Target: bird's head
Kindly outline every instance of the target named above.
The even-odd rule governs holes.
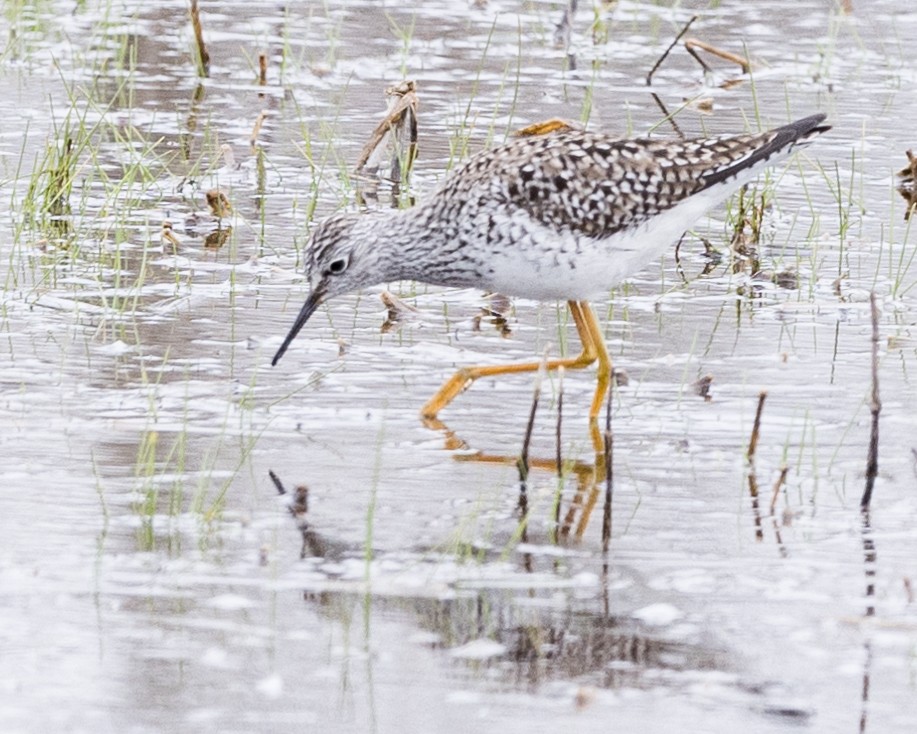
[[[320,223],[312,234],[306,247],[306,271],[311,287],[311,292],[286,337],[272,360],[272,365],[276,365],[291,343],[319,305],[332,298],[383,282],[385,276],[373,255],[372,242],[378,233],[376,217],[351,213],[335,214]]]

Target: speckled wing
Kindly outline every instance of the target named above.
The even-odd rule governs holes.
[[[820,126],[825,115],[816,115],[765,133],[690,140],[617,139],[608,135],[575,131],[515,140],[469,162],[468,167],[474,169],[474,176],[462,176],[452,179],[489,185],[489,204],[503,203],[508,213],[520,208],[538,222],[599,239],[640,224],[697,193],[720,184],[728,184],[744,173],[753,175],[753,171],[779,153],[785,153],[828,127]]]

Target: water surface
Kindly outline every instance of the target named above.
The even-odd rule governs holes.
[[[428,2],[411,11],[369,2],[275,4],[257,1],[202,6],[212,65],[206,80],[195,74],[186,4],[7,3],[0,41],[0,269],[2,296],[0,587],[0,720],[4,731],[272,731],[310,724],[332,731],[467,731],[468,725],[509,732],[554,729],[680,731],[910,731],[915,715],[915,566],[915,252],[894,174],[907,163],[915,81],[907,42],[917,31],[917,14],[882,0],[846,12],[819,2],[578,4],[565,45],[561,3]],[[401,283],[389,287],[419,312],[386,329],[380,288],[334,301],[315,315],[278,367],[268,364],[308,291],[298,269],[311,222],[356,201],[352,167],[385,106],[384,88],[405,78],[416,79],[420,101],[420,157],[403,203],[430,190],[455,162],[533,121],[558,116],[623,134],[674,134],[649,91],[675,112],[688,100],[712,99],[712,115],[690,104],[675,117],[685,135],[756,129],[825,110],[835,130],[755,188],[769,193],[758,276],[734,266],[728,251],[736,203],[714,212],[671,254],[598,303],[615,365],[628,374],[614,401],[614,498],[610,550],[601,552],[603,483],[584,496],[594,458],[585,418],[593,387],[590,373],[566,375],[560,452],[580,473],[536,469],[530,477],[528,538],[520,540],[516,468],[531,403],[530,377],[479,382],[443,413],[449,434],[422,426],[417,410],[457,365],[520,360],[576,348],[575,333],[562,305],[515,301],[501,326],[482,313],[482,294]],[[881,468],[869,517],[860,514],[870,419],[871,289],[880,303]],[[678,46],[646,85],[646,74],[694,13],[691,35],[754,60],[751,78],[719,60],[708,75]],[[530,456],[541,466],[556,456],[557,381],[549,382],[536,417]],[[216,248],[202,192],[222,187],[238,213]],[[272,469],[288,490],[309,485],[308,531],[303,535],[269,477]],[[760,391],[767,391],[754,470],[761,494],[752,501],[746,452]],[[558,487],[571,531],[555,544],[552,502]],[[258,84],[258,54],[268,54],[267,85]],[[180,246],[163,243],[162,222],[171,222]],[[771,512],[771,491],[784,465],[788,473]],[[703,237],[725,256],[718,262],[704,255]],[[383,184],[375,206],[389,206],[394,194]],[[222,145],[232,146],[239,168],[226,165]],[[709,400],[693,386],[712,375]]]

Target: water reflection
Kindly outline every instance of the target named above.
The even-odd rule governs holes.
[[[913,167],[896,182],[914,116],[911,71],[886,31],[913,38],[915,18],[887,0],[842,12],[815,1],[734,4],[727,12],[700,12],[691,32],[718,47],[747,50],[755,82],[726,88],[676,46],[646,88],[646,75],[693,11],[651,3],[583,4],[430,2],[395,8],[372,3],[202,5],[212,75],[198,79],[181,33],[184,4],[6,4],[0,31],[0,108],[10,123],[0,137],[2,339],[0,563],[0,728],[12,731],[102,730],[287,729],[309,723],[328,731],[376,730],[466,732],[469,720],[500,731],[623,729],[782,732],[792,725],[827,731],[908,731],[914,719],[913,480],[913,237],[898,227],[914,200]],[[453,364],[535,354],[567,334],[554,309],[492,302],[481,312],[477,296],[410,289],[392,308],[400,327],[379,335],[380,310],[373,295],[327,310],[296,362],[272,372],[266,362],[304,288],[299,257],[311,221],[345,205],[405,206],[467,154],[534,120],[558,117],[625,134],[646,132],[670,112],[686,135],[757,127],[816,107],[830,110],[838,133],[818,154],[784,169],[775,201],[751,191],[739,211],[720,212],[683,242],[675,269],[669,259],[630,282],[607,307],[609,342],[633,378],[615,414],[614,458],[570,406],[565,452],[535,434],[526,483],[528,519],[520,509],[517,463],[526,428],[527,390],[476,391],[433,433],[417,424],[416,408]],[[417,155],[410,181],[383,155],[376,198],[349,174],[383,112],[382,90],[405,75],[418,81]],[[867,371],[863,293],[884,292],[882,381],[887,400],[873,513],[853,524],[866,444],[861,402]],[[184,226],[212,187],[223,189],[237,216],[187,233]],[[742,452],[759,390],[770,390],[753,488]],[[603,555],[594,512],[614,468],[614,531]],[[701,245],[735,237],[749,245],[743,273]],[[289,510],[277,504],[269,467],[291,488]],[[457,339],[456,318],[472,323]]]
[[[431,646],[451,652],[450,657],[465,668],[466,674],[502,686],[528,688],[534,692],[551,681],[573,679],[581,684],[613,689],[677,685],[678,674],[684,672],[705,673],[730,670],[729,653],[708,644],[681,641],[642,625],[635,619],[553,608],[550,596],[534,589],[516,596],[491,591],[468,595],[459,591],[458,598],[446,600],[399,600],[378,603],[381,610],[391,603],[414,616],[419,627],[431,633]],[[483,638],[496,645],[475,647],[471,645]]]

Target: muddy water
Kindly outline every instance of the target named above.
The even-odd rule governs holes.
[[[905,165],[915,107],[907,42],[917,30],[917,15],[892,2],[855,3],[850,14],[818,3],[772,1],[672,8],[637,2],[575,12],[564,46],[559,3],[427,2],[414,11],[380,10],[377,3],[205,3],[211,76],[196,78],[185,4],[43,3],[4,7],[0,69],[0,272],[1,278],[0,467],[0,720],[4,731],[278,731],[310,724],[332,731],[554,730],[745,731],[910,731],[916,716],[915,408],[917,264],[893,173]],[[443,414],[449,434],[421,426],[416,410],[457,364],[509,361],[576,346],[564,309],[517,300],[502,326],[483,314],[481,294],[397,283],[391,288],[418,311],[387,330],[379,289],[337,300],[315,315],[277,369],[268,364],[308,290],[297,271],[310,221],[355,201],[348,173],[384,108],[383,88],[407,76],[419,84],[421,152],[409,195],[423,196],[457,159],[532,121],[558,115],[623,133],[648,131],[662,116],[645,85],[645,75],[694,12],[693,36],[755,59],[753,78],[724,90],[737,71],[719,60],[707,78],[681,48],[655,74],[652,87],[671,111],[690,98],[712,98],[713,115],[688,108],[676,118],[684,133],[732,131],[826,110],[836,130],[770,179],[775,198],[766,218],[760,266],[781,284],[704,257],[701,236],[726,253],[726,211],[714,212],[680,248],[598,304],[614,360],[629,378],[615,395],[612,541],[602,555],[602,486],[590,493],[593,453],[584,417],[592,388],[589,375],[566,375],[561,446],[568,477],[537,467],[529,480],[529,535],[520,542],[517,473],[511,463],[522,445],[533,383],[525,376],[477,384]],[[869,435],[870,289],[880,304],[882,415],[878,479],[868,525],[858,511]],[[536,417],[531,453],[539,466],[556,456],[557,382],[550,383]],[[745,452],[761,390],[767,391],[755,468],[760,500],[751,499]],[[307,526],[298,526],[268,475],[271,469],[287,489],[310,486]],[[203,192],[217,185],[228,194],[237,215],[217,224],[206,219]],[[552,501],[558,486],[570,534],[554,544]],[[43,194],[69,179],[65,208]],[[258,53],[269,56],[267,85],[257,84]],[[694,382],[712,375],[709,400],[697,395]],[[772,489],[784,465],[788,475],[770,512]],[[253,151],[249,136],[260,113],[267,112]],[[219,156],[222,144],[233,147],[237,169]],[[166,219],[180,244],[163,243]]]

